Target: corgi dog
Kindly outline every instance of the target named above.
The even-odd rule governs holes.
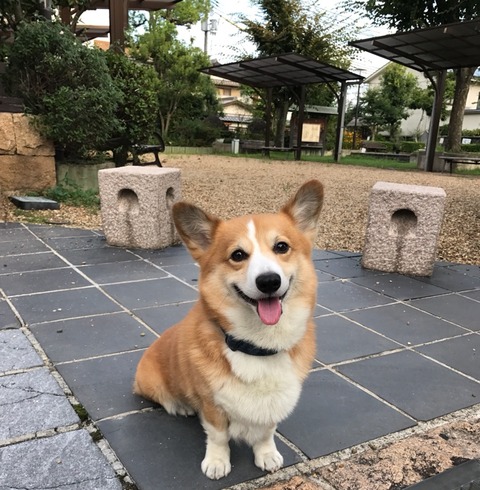
[[[231,472],[229,439],[243,440],[253,448],[255,466],[269,472],[277,471],[283,464],[283,458],[277,450],[274,439],[277,424],[292,412],[299,398],[303,381],[311,368],[315,351],[314,325],[312,318],[316,300],[316,275],[311,258],[312,248],[323,200],[323,186],[319,181],[313,180],[304,184],[277,214],[248,215],[224,221],[210,215],[192,204],[181,202],[175,204],[172,211],[175,224],[181,238],[200,267],[199,284],[199,299],[185,318],[162,334],[144,353],[138,365],[135,377],[134,393],[159,403],[169,414],[186,416],[197,414],[206,434],[206,453],[201,465],[202,472],[210,479],[220,479]]]

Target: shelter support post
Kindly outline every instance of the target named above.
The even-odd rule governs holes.
[[[346,82],[341,82],[341,88],[340,93],[338,99],[338,115],[336,133],[336,143],[334,153],[334,159],[337,163],[340,161],[343,143],[343,138],[344,124],[345,114],[346,98],[347,86]]]
[[[304,116],[305,98],[305,91],[306,93],[305,85],[300,86],[300,95],[298,116],[297,125],[297,130],[296,143],[297,141],[295,152],[295,160],[301,160],[302,149],[303,131]]]
[[[111,45],[116,49],[123,51],[125,43],[125,27],[127,26],[128,18],[128,0],[117,0],[110,2],[109,17],[110,15],[110,27]]]
[[[433,172],[435,153],[437,139],[442,107],[443,98],[445,90],[446,80],[446,69],[438,73],[436,82],[434,85],[435,91],[435,95],[430,122],[426,151],[426,164],[425,169],[429,172]]]
[[[264,144],[267,149],[270,145],[271,135],[271,129],[272,119],[271,115],[272,111],[272,89],[270,86],[267,90],[267,100],[265,112],[265,120],[266,124],[265,133],[265,139]]]

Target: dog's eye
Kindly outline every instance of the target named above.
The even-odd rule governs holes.
[[[233,251],[230,256],[230,259],[235,262],[241,262],[247,259],[248,258],[248,254],[243,250],[241,249],[237,249]]]
[[[277,254],[284,254],[288,252],[290,248],[290,246],[285,242],[281,241],[281,242],[276,243],[273,248],[273,251]]]

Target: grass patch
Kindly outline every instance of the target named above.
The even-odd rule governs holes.
[[[72,405],[73,408],[76,413],[81,421],[82,422],[84,422],[88,420],[89,416],[87,411],[83,405],[79,404],[76,404]]]
[[[363,154],[352,154],[341,158],[339,164],[376,168],[383,169],[391,169],[403,171],[421,171],[417,166],[417,162],[398,161],[394,159],[382,158],[374,157]],[[270,160],[287,161],[294,161],[294,154],[270,151],[270,158],[256,153],[232,155],[238,157],[243,157],[261,159],[267,162]],[[335,163],[333,156],[302,155],[302,162],[307,162],[333,164]],[[455,169],[453,174],[461,175],[480,176],[480,165],[476,168],[470,169]]]
[[[366,156],[361,154],[360,154],[346,156],[341,158],[340,163],[343,164],[376,168],[385,169],[406,170],[410,171],[413,170],[417,170],[417,162],[412,162],[398,161],[394,159],[381,159],[376,157]],[[333,157],[316,157],[323,159],[327,162],[334,163]]]
[[[339,164],[351,165],[384,169],[392,169],[408,171],[417,170],[417,166],[416,162],[404,162],[393,159],[383,159],[362,154],[356,154],[342,157]],[[294,161],[294,153],[289,153],[270,151],[270,158],[261,155],[257,153],[245,154],[238,154],[237,157],[260,158],[266,160],[264,161],[273,160]],[[317,163],[325,163],[330,164],[335,163],[333,156],[307,155],[302,154],[302,161]]]
[[[33,224],[45,224],[49,223],[49,217],[39,214],[34,210],[24,210],[16,208],[12,211],[14,215],[22,218],[22,221]]]
[[[466,175],[480,176],[480,165],[479,168],[469,169],[455,169],[453,174]]]
[[[73,182],[65,178],[65,181],[50,189],[43,192],[43,196],[61,203],[72,206],[89,208],[93,210],[99,209],[100,203],[100,199],[97,191],[90,189],[86,191]]]

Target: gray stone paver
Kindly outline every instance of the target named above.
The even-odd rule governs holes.
[[[23,333],[17,329],[0,331],[0,373],[29,368],[43,365],[43,362],[29,341]]]
[[[28,441],[6,447],[0,448],[0,490],[25,489],[86,490],[120,490],[122,487],[111,466],[104,457],[86,430],[82,429],[45,438]]]
[[[107,246],[99,233],[80,234],[78,229],[29,225],[31,233],[17,233],[16,242],[0,232],[0,257],[21,267],[28,260],[30,272],[44,270],[43,258],[52,253],[43,243],[56,250],[58,261],[50,261],[47,269],[72,269],[31,275],[32,281],[27,290],[5,291],[0,280],[0,490],[12,489],[117,490],[123,486],[115,471],[130,473],[138,490],[188,488],[177,483],[187,475],[190,488],[219,488],[257,478],[262,472],[253,466],[250,450],[232,445],[234,469],[227,479],[214,482],[204,477],[198,465],[204,450],[204,435],[196,418],[172,418],[160,408],[132,395],[131,385],[136,361],[154,333],[160,334],[186,312],[197,295],[197,268],[184,247],[172,247],[162,251],[129,251]],[[401,411],[413,396],[405,379],[413,379],[411,357],[430,370],[417,369],[416,396],[428,412],[425,418],[435,417],[435,405],[423,389],[450,378],[456,386],[469,388],[468,396],[453,407],[447,406],[446,412],[472,406],[477,400],[480,373],[475,367],[478,332],[479,275],[460,281],[456,270],[447,276],[442,270],[431,276],[447,290],[431,287],[425,296],[425,281],[392,274],[380,276],[395,295],[379,287],[377,276],[359,269],[350,254],[316,251],[314,255],[317,271],[328,270],[328,278],[319,281],[316,313],[321,347],[297,408],[278,431],[289,446],[282,447],[288,464],[296,464],[300,453],[307,460],[421,423],[422,416]],[[101,429],[106,441],[100,447],[112,447],[108,460],[81,423],[58,381],[59,374],[90,415],[89,427]],[[89,278],[89,287],[58,289],[66,285],[53,279],[80,272]],[[29,340],[31,333],[49,357],[47,367]],[[447,389],[435,391],[443,404],[451,397]],[[379,375],[374,368],[378,362],[397,360],[396,364],[388,362]],[[340,321],[350,327],[342,332],[333,326]],[[22,321],[17,320],[8,303],[13,303]],[[398,282],[406,285],[400,293],[392,288]],[[36,277],[54,278],[35,285]],[[118,319],[128,316],[130,321],[119,324]],[[416,336],[412,341],[408,333],[414,328]],[[128,265],[118,268],[114,264],[127,261]],[[108,281],[97,274],[108,272]],[[355,349],[349,349],[349,342],[356,342]],[[390,396],[391,386],[399,388]]]
[[[0,443],[16,437],[41,431],[78,423],[79,419],[59,385],[46,368],[41,368],[22,373],[0,377],[0,427]]]

